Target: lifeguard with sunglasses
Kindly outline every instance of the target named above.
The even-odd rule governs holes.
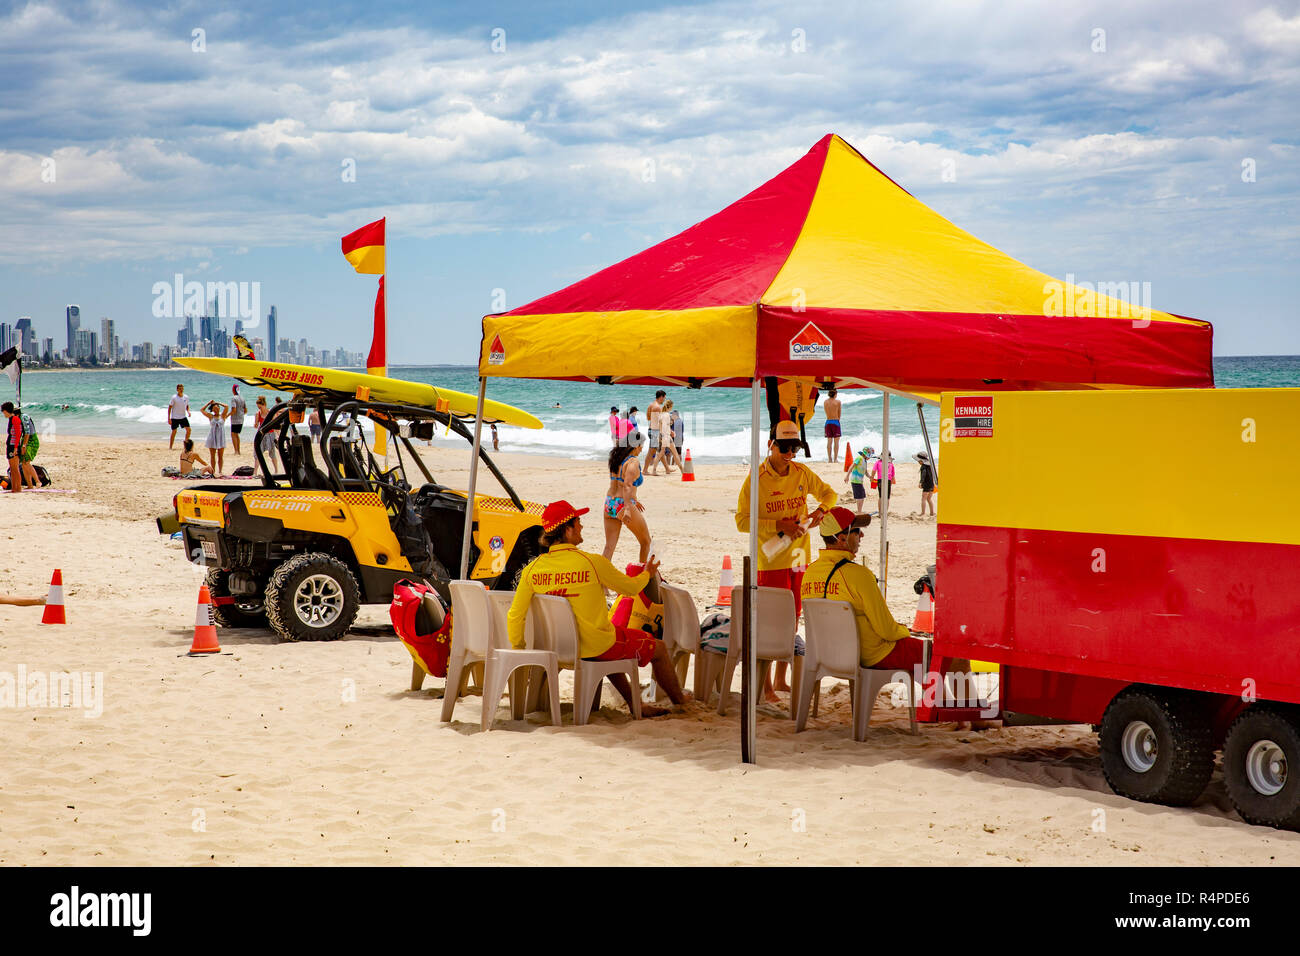
[[[826,510],[836,504],[839,494],[805,465],[793,460],[802,447],[798,426],[794,422],[783,420],[777,423],[768,456],[758,467],[759,482],[757,526],[760,543],[765,544],[782,535],[791,542],[780,549],[761,547],[758,555],[757,582],[759,586],[785,588],[794,594],[797,616],[801,610],[800,587],[804,571],[811,557],[811,544],[806,528],[822,518]],[[750,477],[746,476],[740,492],[736,512],[736,526],[739,531],[748,532],[750,523]],[[780,664],[777,675],[777,690],[788,690],[784,677],[785,664]],[[816,499],[818,506],[812,514],[808,513],[808,496]],[[769,688],[765,687],[765,696],[770,700],[775,699]]]
[[[869,569],[855,561],[862,539],[862,529],[870,524],[871,515],[859,515],[845,508],[837,507],[830,510],[820,523],[819,530],[825,546],[803,577],[801,589],[803,599],[820,598],[845,601],[853,607],[860,649],[860,662],[863,667],[909,670],[923,661],[923,642],[911,636],[909,629],[894,619],[881,594],[876,578]]]

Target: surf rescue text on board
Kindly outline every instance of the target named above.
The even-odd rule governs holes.
[[[261,371],[261,377],[270,380],[277,380],[307,385],[322,385],[324,380],[323,375],[316,373],[300,373],[296,370],[290,369],[279,369],[263,367]]]
[[[993,395],[985,396],[958,396],[954,398],[954,434],[956,438],[969,437],[993,437]]]

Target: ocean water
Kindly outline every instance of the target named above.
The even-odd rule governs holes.
[[[190,419],[195,439],[203,440],[208,424],[196,410],[210,399],[229,400],[231,380],[178,367],[174,369],[112,371],[27,372],[23,378],[23,404],[43,435],[54,434],[167,438],[166,406],[178,383],[184,384],[196,415]],[[603,458],[609,449],[608,416],[611,405],[640,407],[638,419],[644,429],[655,388],[642,386],[606,386],[584,383],[490,379],[487,396],[529,410],[545,423],[541,431],[499,427],[501,450],[580,459]],[[666,388],[686,423],[686,446],[698,462],[735,463],[747,458],[749,448],[750,394],[748,389],[717,388],[697,390]],[[1300,387],[1300,356],[1217,357],[1213,362],[1219,387]],[[865,444],[880,448],[882,399],[879,392],[854,389],[841,391],[843,437],[856,448]],[[891,447],[896,457],[905,458],[924,448],[915,403],[895,397],[891,403]],[[475,369],[463,366],[427,366],[392,368],[392,376],[472,393],[477,389]],[[825,455],[820,408],[808,435],[814,458]],[[241,392],[251,409],[258,394],[265,394],[271,403],[278,393],[241,386]],[[926,422],[938,455],[937,409],[926,408]],[[464,443],[454,438],[434,443],[456,447]],[[10,385],[0,378],[0,391],[9,395]]]

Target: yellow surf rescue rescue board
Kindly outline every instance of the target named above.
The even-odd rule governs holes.
[[[353,396],[360,387],[368,388],[370,400],[436,408],[440,399],[448,403],[450,413],[460,418],[474,419],[478,396],[427,384],[336,369],[234,358],[175,358],[178,364],[200,371],[234,378],[246,384],[260,388],[302,393],[306,395],[331,392]],[[484,406],[484,421],[541,430],[543,423],[528,412],[498,401],[486,400]]]

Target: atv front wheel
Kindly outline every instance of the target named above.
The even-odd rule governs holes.
[[[355,578],[345,563],[323,552],[294,555],[275,569],[266,589],[265,607],[271,628],[285,641],[328,641],[340,638],[354,622],[360,607],[359,587]]]
[[[206,582],[212,601],[212,616],[215,624],[222,627],[265,628],[267,624],[267,616],[264,601],[260,599],[249,600],[241,600],[230,593],[228,582],[230,571],[217,568],[209,571],[206,577]]]

